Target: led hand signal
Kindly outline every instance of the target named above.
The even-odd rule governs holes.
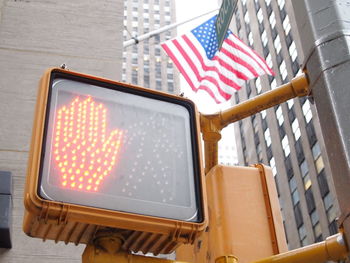
[[[123,135],[123,131],[116,129],[107,136],[106,131],[107,121],[106,123],[107,110],[103,104],[97,103],[90,97],[82,101],[78,96],[67,106],[63,106],[57,111],[54,135],[54,156],[60,176],[60,183],[62,187],[79,190],[90,191],[97,191],[106,176],[109,176],[117,161],[117,156]]]

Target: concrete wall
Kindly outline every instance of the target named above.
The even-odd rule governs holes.
[[[23,192],[33,117],[38,81],[46,68],[53,67],[66,63],[71,70],[97,75],[117,80],[121,80],[123,0],[96,1],[92,0],[0,0],[0,170],[11,171],[13,176],[14,189],[13,198],[13,227],[12,238],[13,248],[9,250],[0,248],[0,262],[12,263],[17,262],[80,262],[83,246],[56,244],[51,241],[44,242],[40,240],[27,237],[22,230],[22,219],[24,211],[23,202]]]

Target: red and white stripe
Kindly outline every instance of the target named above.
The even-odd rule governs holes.
[[[239,90],[246,80],[254,78],[264,74],[274,75],[272,71],[261,57],[238,38],[231,33],[224,41],[221,49],[211,60],[207,58],[205,51],[197,39],[192,33],[189,33],[163,43],[162,46],[165,51],[173,61],[192,89],[196,92],[200,89],[207,91],[216,102],[219,103],[229,100],[236,90]]]

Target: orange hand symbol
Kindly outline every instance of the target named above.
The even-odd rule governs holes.
[[[89,191],[97,191],[104,178],[109,175],[116,164],[116,159],[121,143],[123,132],[117,129],[112,131],[108,137],[106,134],[106,120],[107,110],[103,104],[97,104],[90,96],[82,102],[77,96],[69,106],[64,106],[57,110],[54,137],[54,157],[60,173],[61,182],[61,186],[68,188]]]

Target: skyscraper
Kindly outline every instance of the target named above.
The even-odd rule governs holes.
[[[293,99],[245,119],[235,124],[235,133],[237,142],[239,165],[246,165],[261,162],[271,166],[274,174],[279,196],[289,248],[292,249],[322,240],[326,237],[337,232],[336,217],[340,214],[330,173],[330,169],[321,132],[316,110],[312,104],[312,100],[305,97]],[[275,73],[274,77],[264,76],[248,82],[236,95],[234,100],[236,104],[268,90],[273,89],[289,81],[295,76],[301,73],[299,62],[304,56],[301,50],[298,32],[296,31],[295,20],[290,1],[280,0],[243,0],[238,2],[238,9],[232,23],[233,30],[242,39],[264,57]]]
[[[156,35],[153,37],[140,42],[136,45],[130,46],[124,49],[123,56],[123,69],[122,80],[130,83],[148,88],[159,90],[176,94],[179,94],[179,78],[178,71],[174,70],[174,64],[161,49],[160,43],[171,38],[176,36],[176,28]],[[139,36],[173,23],[176,21],[175,16],[175,0],[126,0],[124,7],[124,41],[133,37]]]

